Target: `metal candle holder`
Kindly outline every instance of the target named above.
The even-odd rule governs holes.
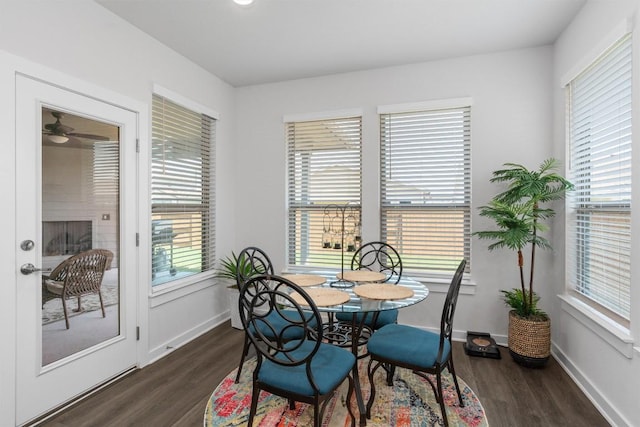
[[[359,209],[347,203],[343,205],[335,204],[329,204],[324,208],[323,225],[322,248],[328,249],[341,250],[341,274],[339,279],[330,283],[331,287],[346,288],[352,287],[356,284],[344,279],[344,263],[345,241],[345,234],[347,238],[346,252],[355,252],[361,240],[361,226]]]

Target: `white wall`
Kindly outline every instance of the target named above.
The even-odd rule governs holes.
[[[614,426],[640,426],[640,349],[638,345],[640,338],[640,328],[636,319],[640,313],[640,295],[637,291],[637,281],[632,280],[631,331],[622,331],[604,320],[592,321],[594,315],[567,296],[554,298],[552,313],[553,320],[552,335],[555,356],[578,382]],[[565,102],[563,85],[592,61],[618,37],[625,27],[634,28],[634,92],[633,151],[635,157],[640,150],[639,134],[640,100],[640,73],[640,36],[637,14],[640,3],[636,0],[613,1],[589,1],[556,43],[554,50],[554,69],[551,89],[554,103],[554,120],[553,124],[554,142],[553,152],[558,158],[566,159],[565,124]],[[564,254],[559,253],[552,265],[556,277],[554,293],[564,295]],[[560,247],[565,238],[563,223],[564,219],[561,215],[556,222],[554,237],[555,247]],[[637,259],[637,253],[640,248],[640,231],[634,226],[632,240],[632,259]],[[633,185],[633,200],[640,200],[640,185]],[[640,219],[640,212],[635,208],[631,222],[636,225]],[[632,277],[638,277],[640,270],[636,262],[632,267]],[[634,183],[640,182],[640,171],[634,170]]]
[[[233,189],[229,187],[235,161],[232,142],[234,138],[235,102],[233,88],[133,27],[92,1],[57,0],[53,1],[3,1],[0,5],[0,125],[4,133],[0,143],[3,155],[0,159],[0,195],[5,207],[15,206],[15,128],[14,74],[20,72],[35,75],[45,80],[54,79],[54,83],[80,81],[83,87],[97,87],[133,100],[143,106],[142,117],[148,120],[153,84],[158,84],[219,113],[217,129],[216,175],[218,208],[216,213],[217,253],[226,253],[233,246],[235,225]],[[166,347],[177,347],[228,317],[226,293],[223,286],[216,285],[212,279],[186,287],[177,292],[150,298],[150,272],[149,205],[143,201],[140,207],[140,217],[139,280],[141,303],[139,323],[142,327],[140,362],[144,364],[171,351]],[[9,233],[0,242],[0,266],[5,273],[2,285],[3,296],[0,300],[0,341],[3,349],[0,356],[0,425],[13,425],[15,381],[15,333],[24,333],[16,322],[15,292],[16,272],[15,253],[20,237]],[[150,141],[146,138],[141,141],[140,185],[139,190],[140,200],[147,201]],[[5,224],[14,224],[16,212],[10,208],[1,210],[0,217]],[[150,121],[144,120],[142,135],[150,135]]]
[[[550,154],[552,144],[551,135],[552,103],[549,90],[551,84],[552,52],[550,46],[532,49],[439,61],[399,67],[248,87],[238,89],[237,103],[239,123],[237,131],[238,166],[236,176],[238,194],[246,190],[246,196],[237,198],[237,248],[251,244],[264,248],[270,255],[278,272],[286,265],[286,220],[285,169],[286,153],[283,115],[358,109],[363,111],[363,241],[377,239],[379,219],[378,188],[379,129],[376,106],[465,97],[472,97],[472,178],[473,230],[490,226],[477,216],[477,207],[487,202],[497,190],[488,181],[492,171],[506,162],[519,162],[535,167]],[[464,337],[466,330],[489,331],[505,343],[508,310],[499,299],[499,289],[515,287],[519,283],[515,255],[509,251],[488,253],[485,242],[473,240],[471,278],[476,286],[465,286],[464,292],[475,292],[460,296],[455,325],[459,337]],[[400,311],[401,321],[427,327],[438,328],[444,294],[434,292],[424,303]],[[549,307],[551,295],[541,289],[544,308]],[[544,267],[539,269],[539,284],[544,282]],[[540,267],[551,254],[541,256]]]

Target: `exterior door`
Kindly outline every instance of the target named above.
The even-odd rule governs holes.
[[[16,420],[19,425],[34,419],[136,366],[136,257],[135,229],[137,206],[136,148],[137,116],[135,112],[23,76],[18,76],[16,82],[16,179],[17,339]]]

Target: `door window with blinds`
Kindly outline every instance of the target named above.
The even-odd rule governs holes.
[[[362,129],[361,117],[347,117],[323,120],[286,122],[288,163],[288,264],[292,266],[313,267],[339,267],[342,261],[343,252],[336,239],[342,239],[348,228],[356,229],[359,225],[361,209],[361,151]],[[351,254],[344,253],[344,260],[350,260]],[[341,214],[346,211],[345,217]]]
[[[404,269],[418,275],[430,275],[447,274],[455,270],[462,258],[470,259],[470,99],[469,104],[461,107],[402,112],[389,112],[380,107],[381,169],[381,239],[398,249],[402,258]]]
[[[568,262],[568,276],[570,287],[614,319],[627,326],[630,315],[631,217],[632,133],[632,40],[630,35],[620,40],[583,72],[570,82],[567,87],[570,141],[570,178],[576,189],[569,196]]]
[[[151,226],[152,242],[152,285],[156,286],[213,269],[214,265],[214,232],[213,153],[216,119],[184,107],[164,97],[154,94],[152,109],[152,170],[151,174],[152,220]]]

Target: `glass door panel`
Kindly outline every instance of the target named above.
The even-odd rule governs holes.
[[[42,365],[45,366],[119,335],[120,331],[119,317],[119,127],[47,107],[42,107],[42,262],[44,271],[42,275]]]

